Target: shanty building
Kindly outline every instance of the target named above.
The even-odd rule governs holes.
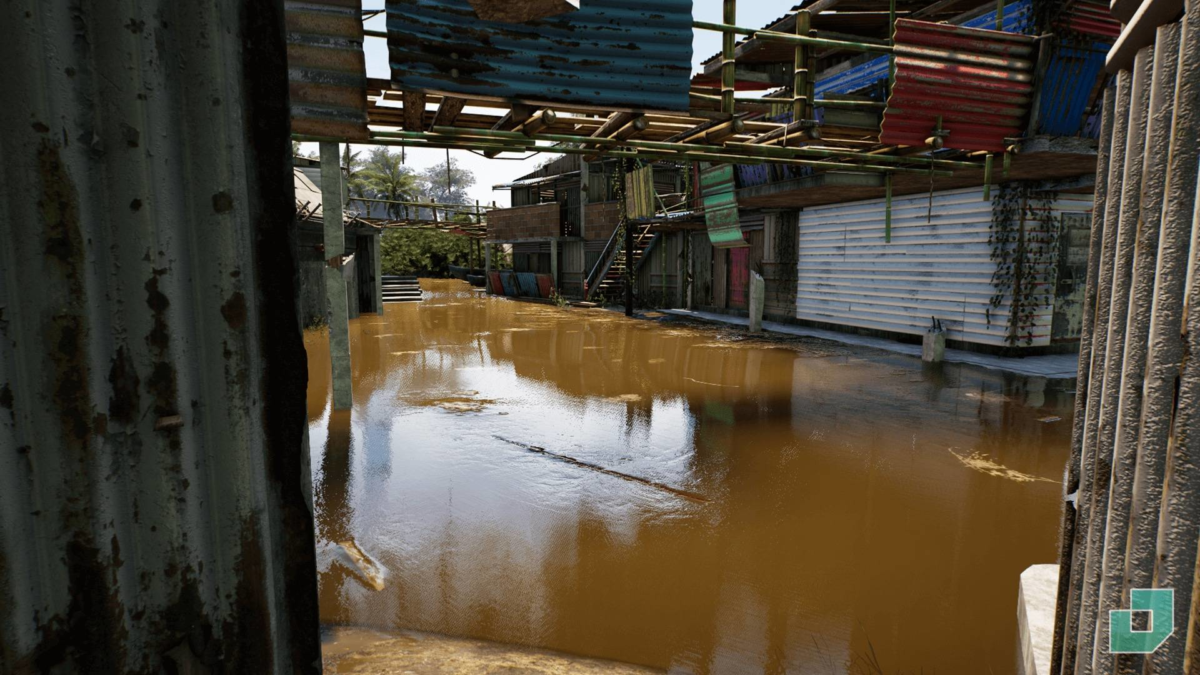
[[[1084,2],[1046,3],[1018,0],[998,11],[994,2],[903,2],[896,32],[895,85],[889,97],[890,57],[831,50],[818,54],[815,89],[820,138],[800,140],[815,147],[896,148],[950,159],[992,154],[991,170],[956,170],[951,177],[913,172],[886,175],[785,165],[717,166],[703,168],[695,184],[705,202],[718,197],[737,202],[737,221],[714,212],[708,219],[708,232],[692,234],[692,302],[695,309],[732,313],[746,312],[750,273],[758,271],[766,281],[765,318],[904,338],[923,334],[937,321],[953,345],[971,348],[1071,349],[1078,341],[1091,211],[1105,54],[1120,28],[1100,5]],[[737,44],[737,86],[740,91],[785,86],[793,50],[753,38]],[[811,18],[815,34],[886,44],[888,20],[887,2],[855,2],[853,8],[867,13],[820,13]],[[713,57],[692,87],[719,86],[720,58]],[[766,27],[773,32],[795,33],[796,15],[792,12]],[[791,121],[781,104],[760,113],[772,121]],[[790,89],[766,95],[790,103]]]
[[[328,320],[327,280],[331,277],[325,270],[333,270],[339,273],[345,286],[348,318],[357,318],[362,313],[379,313],[383,312],[380,239],[382,230],[368,221],[343,212],[344,246],[340,251],[327,251],[324,242],[322,195],[320,184],[321,164],[319,160],[295,157],[293,163],[297,215],[293,240],[298,262],[301,325],[307,327],[325,325]],[[343,202],[349,197],[343,182]]]
[[[511,245],[511,269],[489,269],[491,292],[516,297],[549,298],[552,287],[564,298],[581,300],[618,299],[623,292],[624,244],[620,237],[621,208],[624,203],[634,231],[634,266],[640,272],[662,239],[650,231],[649,223],[686,208],[685,190],[689,167],[664,163],[643,166],[628,174],[617,159],[591,161],[579,155],[565,155],[510,183],[495,187],[511,191],[511,208],[488,210],[487,239],[489,245]],[[651,268],[646,268],[646,286],[638,296],[649,299]],[[678,289],[677,271],[670,287]]]

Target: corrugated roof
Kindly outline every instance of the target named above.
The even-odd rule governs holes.
[[[946,148],[1003,152],[1005,148],[1004,138],[1021,136],[1032,92],[1032,38],[1016,34],[908,20],[898,20],[896,35],[896,76],[882,124],[881,143],[922,147],[934,133],[940,117]]]
[[[387,26],[393,85],[398,88],[543,104],[567,103],[636,110],[688,110],[692,50],[692,0],[662,0],[651,3],[628,0],[588,0],[578,11],[524,24],[509,24],[479,20],[467,0],[389,0]]]
[[[292,114],[292,129],[294,133],[358,140],[368,139],[365,56],[363,50],[364,35],[361,0],[287,0],[285,18],[287,27],[289,86]]]

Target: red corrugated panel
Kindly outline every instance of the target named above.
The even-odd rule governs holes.
[[[1084,2],[1076,2],[1068,11],[1067,25],[1071,30],[1091,36],[1116,39],[1120,35],[1122,28],[1122,23],[1112,18],[1107,5]]]
[[[1004,152],[1004,139],[1021,135],[1032,94],[1032,64],[1033,38],[1023,35],[902,19],[896,23],[896,80],[885,112],[881,137],[883,144],[922,146],[934,134],[940,116],[943,130],[950,133],[943,140],[945,148]]]

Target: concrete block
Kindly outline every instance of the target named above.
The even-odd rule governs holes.
[[[469,0],[479,18],[484,20],[508,23],[522,23],[578,10],[580,6],[580,0]]]
[[[946,347],[946,339],[944,331],[938,330],[930,330],[925,335],[923,339],[922,357],[923,361],[933,363],[939,363],[944,360]]]
[[[1058,586],[1059,564],[1042,564],[1029,567],[1020,576],[1018,599],[1018,630],[1020,675],[1049,675],[1054,626],[1054,617]]]

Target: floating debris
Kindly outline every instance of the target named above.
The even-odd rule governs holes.
[[[696,383],[704,385],[711,386],[726,388],[740,388],[740,385],[728,385],[722,384],[703,381],[688,377],[685,376],[683,379]]]
[[[1059,481],[1023,473],[1006,467],[995,462],[988,456],[978,451],[974,451],[966,455],[955,452],[955,448],[948,448],[949,452],[953,455],[966,467],[989,475],[1018,482],[1041,482],[1058,483]]]
[[[709,503],[710,500],[700,495],[668,486],[664,484],[616,471],[567,456],[548,451],[544,448],[515,441],[496,435],[494,438],[529,451],[556,459],[577,466],[644,485],[699,503]]]
[[[465,391],[442,396],[419,398],[410,397],[408,401],[413,405],[419,407],[437,407],[453,413],[479,413],[488,407],[496,404],[497,400],[478,398],[479,391]]]
[[[639,394],[634,394],[626,394],[607,397],[606,400],[613,402],[620,402],[624,403],[639,402],[644,398]]]
[[[337,543],[339,555],[335,559],[350,570],[365,586],[376,591],[382,591],[385,586],[385,577],[384,568],[359,547],[355,541],[350,540]]]
[[[1062,418],[1058,416],[1049,416],[1043,417],[1038,419],[1039,422],[1045,423],[1049,423],[1058,422],[1062,420]]]

